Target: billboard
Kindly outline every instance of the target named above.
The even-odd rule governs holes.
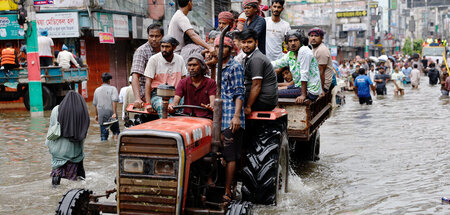
[[[24,39],[24,30],[20,26],[18,23],[16,14],[10,14],[6,15],[1,15],[0,18],[0,40],[20,39]]]
[[[1,11],[17,10],[18,9],[18,5],[13,1],[15,0],[0,0],[0,11]]]
[[[284,19],[294,26],[300,26],[304,25],[311,26],[322,26],[331,24],[332,3],[319,3],[317,4],[301,4],[285,5],[285,9],[282,14]],[[366,1],[355,1],[349,2],[345,1],[341,1],[339,4],[335,4],[335,8],[336,14],[342,13],[346,15],[355,14],[353,15],[357,15],[364,16],[368,14],[363,15],[363,11],[366,12],[366,5]],[[353,13],[345,13],[347,12],[355,12]]]
[[[432,7],[437,7],[441,6],[448,7],[450,4],[450,0],[407,0],[407,6],[408,8],[417,7],[427,7],[425,6]]]
[[[78,12],[71,12],[67,13],[36,13],[36,22],[38,30],[39,31],[44,29],[48,30],[49,37],[54,38],[76,38],[80,36],[79,30],[78,17]]]

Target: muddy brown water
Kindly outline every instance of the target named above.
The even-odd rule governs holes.
[[[360,105],[352,93],[346,92],[346,104],[334,110],[332,115],[320,129],[321,139],[321,159],[313,163],[301,163],[293,165],[289,182],[289,192],[283,195],[277,206],[256,206],[255,214],[450,214],[450,205],[441,203],[441,196],[450,197],[450,168],[446,165],[450,164],[450,105],[448,99],[440,99],[440,86],[428,87],[428,78],[423,77],[419,90],[406,89],[404,98],[393,97],[393,85],[388,83],[388,96],[375,98],[372,106]],[[45,112],[45,117],[31,118],[24,109],[5,108],[0,107],[0,214],[16,214],[20,215],[43,214],[53,214],[63,193],[72,188],[88,188],[97,193],[113,188],[116,166],[116,144],[112,141],[100,142],[99,127],[91,114],[91,124],[85,146],[85,157],[86,180],[74,182],[63,179],[57,189],[52,188],[49,174],[51,170],[51,157],[44,143],[50,112]],[[89,112],[94,113],[91,103]]]

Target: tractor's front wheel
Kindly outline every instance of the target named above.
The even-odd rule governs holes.
[[[89,208],[90,194],[92,194],[92,191],[83,189],[72,189],[65,193],[60,201],[58,206],[56,210],[56,215],[95,215],[99,213],[90,213],[88,209]]]

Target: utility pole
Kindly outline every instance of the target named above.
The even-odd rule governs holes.
[[[337,46],[336,39],[337,41],[336,33],[337,35],[336,25],[336,21],[335,4],[335,0],[332,0],[332,15],[331,13],[332,27],[331,40],[330,44],[332,49],[336,49],[336,54],[337,52]],[[335,60],[336,56],[332,56],[333,60]]]
[[[25,6],[28,14],[25,32],[25,37],[27,44],[28,79],[29,81],[28,85],[29,97],[30,112],[32,117],[43,116],[43,103],[42,88],[41,79],[40,66],[37,35],[36,14],[33,4],[33,1],[30,0]]]
[[[369,39],[370,37],[369,30],[371,31],[370,23],[372,14],[371,15],[370,0],[367,0],[366,8],[367,14],[366,19],[366,23],[365,40],[365,58],[368,58],[369,56]]]

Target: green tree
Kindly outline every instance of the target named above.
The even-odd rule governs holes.
[[[410,38],[408,38],[410,37],[406,38],[404,43],[403,46],[402,51],[404,55],[409,55],[411,56],[413,52],[412,51],[412,47],[411,49],[412,42]]]
[[[416,41],[415,39],[413,43],[414,49],[413,47],[413,52],[417,53],[421,53],[422,51],[422,45],[424,42],[424,40],[422,39],[416,39]]]

